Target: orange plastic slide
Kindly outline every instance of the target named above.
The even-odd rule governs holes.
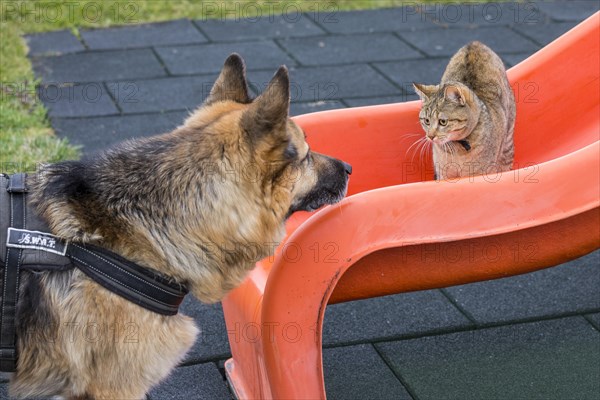
[[[288,235],[272,258],[259,262],[243,285],[230,293],[223,303],[233,358],[226,362],[227,376],[239,398],[325,399],[321,337],[326,304],[401,292],[428,289],[515,275],[553,266],[584,255],[600,247],[600,16],[599,12],[508,72],[516,96],[517,106],[515,170],[507,173],[442,182],[433,181],[430,155],[422,159],[407,151],[418,137],[408,140],[406,134],[422,133],[418,120],[419,102],[413,102],[322,112],[295,118],[306,131],[312,148],[353,164],[348,197],[338,205],[327,207],[313,214],[297,213],[289,220]]]

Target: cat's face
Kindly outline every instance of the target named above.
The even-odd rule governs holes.
[[[473,99],[470,98],[471,92],[468,88],[455,85],[446,85],[442,88],[437,85],[426,85],[414,84],[415,89],[421,98],[423,103],[419,116],[420,122],[425,132],[428,139],[439,145],[443,145],[451,141],[459,141],[464,139],[470,134],[478,119],[478,107],[474,106]]]

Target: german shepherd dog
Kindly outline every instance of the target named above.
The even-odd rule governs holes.
[[[226,61],[206,101],[179,127],[170,133],[128,141],[89,159],[47,165],[30,180],[30,197],[37,213],[46,221],[54,235],[67,240],[98,245],[186,286],[202,302],[217,302],[229,291],[239,285],[258,260],[272,254],[274,245],[283,239],[285,221],[294,211],[311,210],[340,201],[345,195],[351,167],[347,163],[310,151],[302,129],[289,118],[290,93],[288,72],[285,66],[280,67],[262,94],[253,100],[249,95],[243,59],[233,53]],[[59,396],[71,399],[140,399],[181,361],[195,341],[198,331],[193,320],[185,315],[163,316],[147,310],[104,289],[77,269],[65,271],[22,272],[17,318],[19,360],[10,385],[11,394],[18,397]],[[86,334],[65,331],[65,323],[75,328],[93,324],[104,330],[97,340],[86,340]],[[119,329],[125,322],[140,328],[135,344],[127,341],[128,329]],[[53,340],[40,340],[40,330]],[[214,252],[215,245],[228,251]]]

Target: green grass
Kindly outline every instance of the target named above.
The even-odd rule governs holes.
[[[23,1],[0,0],[0,172],[11,172],[15,170],[33,170],[38,163],[79,157],[79,150],[63,139],[59,139],[54,135],[47,118],[45,108],[35,97],[35,81],[30,62],[26,57],[27,50],[22,34],[63,29],[70,29],[77,36],[79,28],[100,27],[185,18],[193,19],[263,16],[284,12],[293,13],[297,10],[308,12],[392,7],[414,2],[391,0],[380,0],[294,1],[290,0],[274,1],[238,0],[231,2],[223,1],[161,0],[120,0],[94,1],[51,0]],[[441,3],[451,0],[422,0],[421,3]]]

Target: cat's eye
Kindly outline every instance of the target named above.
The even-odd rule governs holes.
[[[430,120],[429,118],[425,118],[424,121],[424,122],[426,125],[430,125]]]
[[[439,122],[440,126],[447,126],[448,122],[448,120],[446,119],[440,119]]]

